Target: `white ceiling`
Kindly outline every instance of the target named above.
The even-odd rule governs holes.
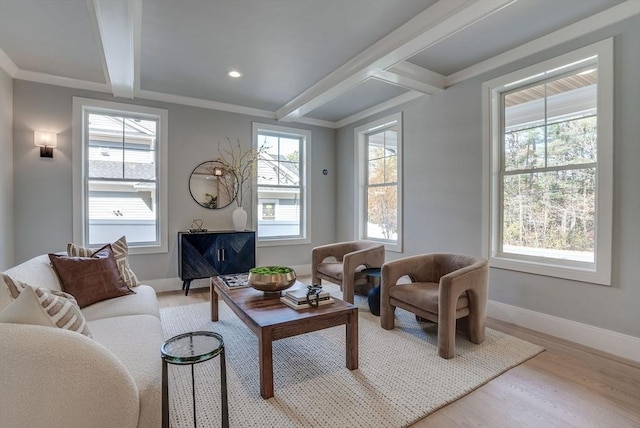
[[[443,91],[448,86],[513,60],[578,36],[597,27],[640,13],[640,0],[222,0],[0,0],[0,66],[14,78],[108,92],[120,97],[154,99],[285,120],[339,127],[383,108],[421,96]],[[226,75],[232,68],[241,71],[244,77],[234,80]]]

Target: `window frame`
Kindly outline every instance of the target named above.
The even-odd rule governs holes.
[[[88,170],[88,148],[85,143],[88,132],[85,119],[87,113],[96,113],[115,114],[124,116],[128,114],[158,120],[158,127],[156,136],[157,156],[156,175],[158,206],[156,230],[157,230],[158,242],[154,244],[146,244],[142,245],[128,242],[129,254],[145,254],[164,253],[168,252],[168,163],[167,159],[168,143],[168,111],[164,109],[78,97],[73,97],[72,138],[73,211],[73,241],[84,246],[89,246],[86,241],[88,189],[85,177]]]
[[[357,208],[354,212],[355,240],[364,240],[381,243],[385,246],[385,250],[395,252],[403,252],[403,246],[403,154],[403,133],[402,112],[400,111],[355,128],[354,135],[356,154],[355,182],[356,186]],[[397,242],[376,238],[366,237],[367,209],[367,192],[368,188],[367,175],[368,170],[366,145],[367,141],[367,135],[374,133],[391,126],[394,121],[397,128],[397,185]]]
[[[259,190],[257,176],[253,178],[252,186],[255,191],[252,195],[252,211],[257,214],[253,218],[252,224],[253,228],[256,232],[256,243],[257,247],[277,246],[307,244],[311,243],[311,232],[309,216],[311,212],[311,191],[310,187],[311,143],[312,134],[309,130],[256,122],[252,122],[252,143],[254,148],[259,149],[258,133],[263,132],[270,134],[277,134],[283,137],[291,137],[301,139],[300,162],[300,192],[301,230],[302,236],[298,237],[259,237],[258,222],[258,209],[259,209],[258,198]]]
[[[613,39],[610,38],[482,83],[483,120],[483,252],[488,259],[491,267],[611,286],[613,186],[613,98],[614,85],[613,52]],[[502,252],[502,184],[503,118],[501,94],[522,87],[529,86],[586,66],[590,61],[597,66],[598,75],[596,109],[597,113],[596,203],[595,227],[594,263]]]

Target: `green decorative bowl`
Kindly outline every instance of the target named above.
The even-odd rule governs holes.
[[[268,293],[279,293],[283,290],[290,288],[296,281],[296,274],[294,270],[290,268],[281,266],[268,266],[264,267],[258,267],[254,268],[249,271],[248,281],[251,286],[256,289]]]

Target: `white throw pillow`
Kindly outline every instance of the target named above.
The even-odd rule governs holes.
[[[11,289],[17,290],[18,294],[14,301],[0,311],[0,322],[37,325],[60,328],[74,331],[92,337],[83,315],[79,308],[75,299],[67,293],[55,290],[48,290],[40,288],[35,288],[11,279],[6,275],[2,274],[3,282]]]

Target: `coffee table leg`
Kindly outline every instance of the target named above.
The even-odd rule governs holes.
[[[358,314],[357,309],[352,312],[346,325],[346,367],[351,370],[357,369],[359,357],[358,354]]]
[[[272,344],[271,331],[263,327],[259,339],[259,354],[260,376],[260,389],[261,395],[265,400],[274,396],[273,376]]]
[[[215,290],[214,281],[212,277],[210,280],[210,294],[211,316],[211,321],[218,321],[218,295],[216,291]]]

